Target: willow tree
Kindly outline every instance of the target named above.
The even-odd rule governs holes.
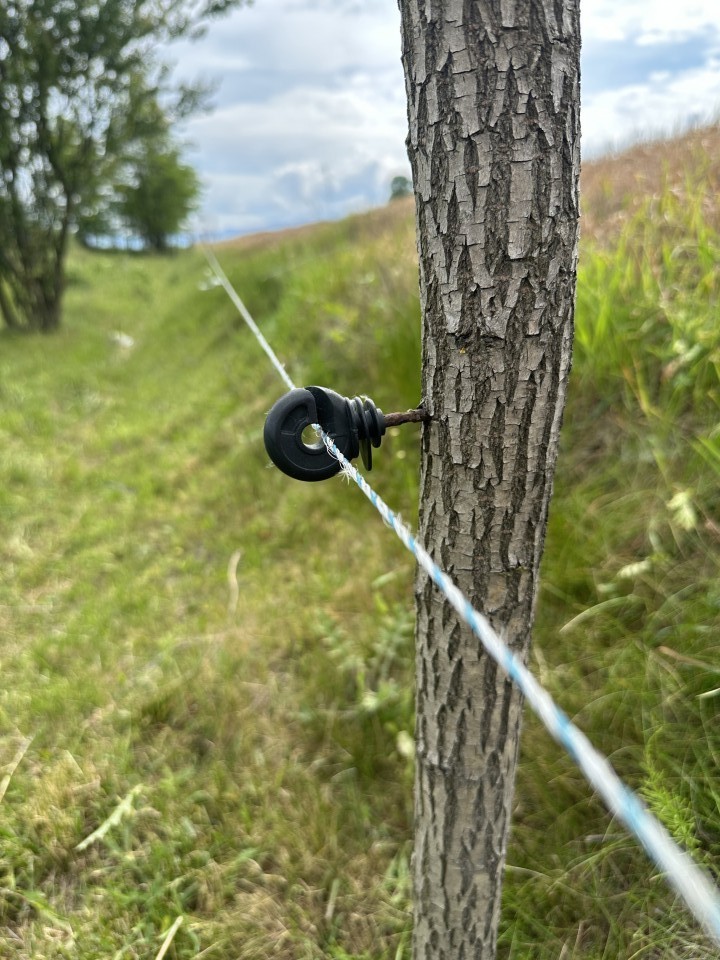
[[[438,560],[520,657],[528,654],[572,345],[578,226],[579,132],[579,0],[400,0],[409,122],[408,150],[414,177],[423,323],[423,391],[431,419],[423,428],[420,532]],[[489,960],[495,956],[502,876],[508,835],[522,712],[522,697],[422,575],[417,586],[417,739],[415,854],[415,959]]]

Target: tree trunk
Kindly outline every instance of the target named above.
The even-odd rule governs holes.
[[[408,149],[414,176],[423,320],[423,392],[432,419],[423,427],[420,520],[420,536],[439,562],[517,653],[527,656],[571,354],[578,229],[579,130],[579,0],[400,0],[409,120]],[[414,950],[416,960],[490,960],[495,956],[501,891],[522,711],[522,698],[422,574],[417,584],[417,729]]]
[[[0,314],[3,318],[8,329],[18,329],[20,326],[14,307],[6,290],[1,276],[0,279]]]
[[[36,328],[43,333],[53,333],[59,329],[61,320],[61,293],[58,293],[57,297],[49,302],[38,301],[39,305],[36,322]]]

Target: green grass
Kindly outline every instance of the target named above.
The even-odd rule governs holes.
[[[298,485],[268,467],[261,438],[263,417],[283,388],[221,289],[201,290],[206,266],[196,251],[164,259],[76,251],[72,254],[65,326],[53,338],[0,337],[0,953],[7,958],[154,958],[177,917],[183,918],[166,956],[173,958],[408,959],[412,759],[412,563],[363,498],[344,483]],[[547,544],[532,669],[688,849],[717,874],[720,858],[718,759],[720,755],[720,590],[718,238],[703,222],[701,202],[679,205],[669,193],[629,224],[615,246],[582,250],[576,355]],[[528,715],[508,860],[500,949],[502,958],[709,958],[716,954],[635,845],[605,813],[573,765]],[[419,395],[419,324],[413,230],[406,208],[399,207],[254,249],[223,248],[220,260],[297,383],[324,383],[343,393],[367,392],[385,411],[416,405]],[[417,428],[405,427],[385,439],[372,476],[376,487],[405,517],[416,516]],[[114,341],[119,330],[135,339],[129,350]]]

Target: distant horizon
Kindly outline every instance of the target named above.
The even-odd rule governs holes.
[[[182,235],[186,242],[181,246],[191,246],[203,243],[215,243],[267,233],[278,233],[315,224],[336,222],[351,216],[358,215],[380,209],[390,203],[399,202],[389,198],[390,186],[388,182],[388,198],[385,202],[342,213],[335,217],[327,217],[309,220],[301,219],[274,224],[241,232],[231,226],[215,232],[206,232],[200,229]],[[639,146],[666,143],[682,139],[696,131],[720,125],[720,116],[707,122],[686,123],[683,127],[678,123],[673,129],[651,135],[629,137],[626,143],[611,146],[589,157],[585,157],[582,162],[583,166],[598,163],[621,156]]]

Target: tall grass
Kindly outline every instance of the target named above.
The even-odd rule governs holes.
[[[716,778],[720,734],[718,557],[718,462],[712,462],[719,395],[718,238],[703,222],[701,194],[688,204],[667,193],[631,220],[614,247],[584,251],[579,281],[575,364],[545,560],[534,660],[542,678],[682,843],[717,876],[720,852],[720,814]],[[678,907],[640,851],[587,796],[567,760],[554,761],[549,771],[535,720],[528,718],[518,790],[518,809],[506,889],[509,917],[504,939],[509,956],[710,957],[715,951]]]
[[[283,388],[220,289],[206,289],[204,260],[193,251],[165,259],[74,252],[66,328],[52,341],[0,336],[0,625],[2,666],[0,768],[0,943],[7,958],[153,958],[180,916],[167,957],[398,959],[409,957],[413,676],[411,563],[368,506],[342,483],[298,485],[268,467],[261,440],[263,416]],[[582,250],[575,361],[545,559],[532,668],[686,847],[713,872],[720,865],[718,635],[719,618],[718,238],[706,224],[701,200],[682,204],[669,192],[631,221],[615,245]],[[500,951],[503,958],[710,958],[714,952],[636,846],[593,799],[578,772],[529,715],[526,722],[506,880]],[[385,411],[415,405],[419,398],[419,325],[413,231],[408,209],[400,206],[270,245],[218,251],[224,266],[296,381],[370,394]],[[372,477],[379,490],[409,519],[416,513],[417,428],[405,426],[385,439]]]

